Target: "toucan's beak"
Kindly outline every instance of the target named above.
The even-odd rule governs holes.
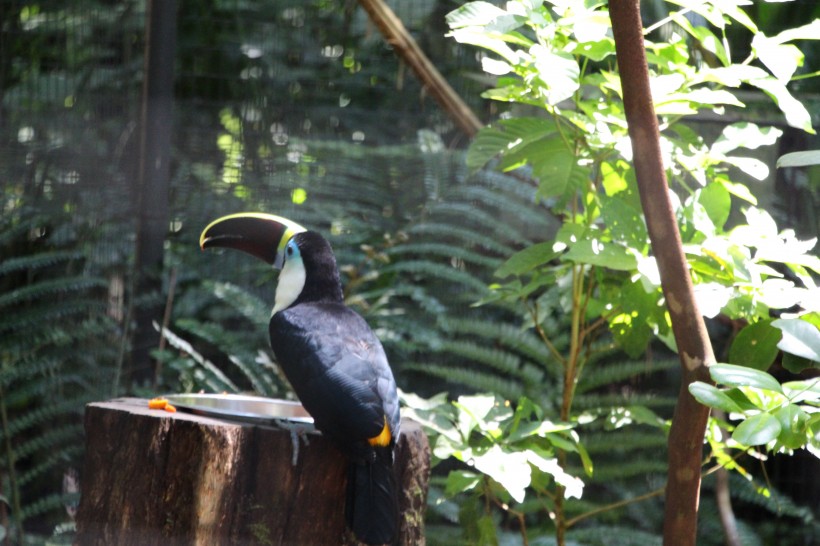
[[[203,250],[207,248],[218,247],[230,248],[243,251],[281,269],[284,261],[284,250],[287,243],[295,234],[306,231],[304,227],[290,220],[274,215],[262,213],[238,213],[219,218],[208,225],[203,231],[200,237],[200,246]]]

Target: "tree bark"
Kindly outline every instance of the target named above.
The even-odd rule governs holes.
[[[639,0],[611,0],[609,4],[626,116],[631,140],[638,187],[652,247],[657,263],[681,363],[682,380],[668,441],[668,471],[665,500],[664,545],[695,545],[704,434],[709,412],[708,408],[698,403],[688,392],[688,385],[694,381],[710,382],[708,368],[715,360],[704,322],[697,306],[665,175],[660,148],[658,123],[652,102],[639,6]]]
[[[132,338],[132,351],[129,365],[123,374],[122,385],[129,391],[134,383],[145,386],[150,384],[155,375],[150,352],[158,346],[160,337],[152,323],[161,321],[163,312],[162,289],[162,277],[165,239],[169,224],[169,200],[174,71],[176,39],[177,0],[150,0],[147,4],[144,75],[141,103],[141,124],[136,216],[137,220],[132,293],[128,297],[142,300],[134,306],[135,327]]]
[[[228,421],[184,413],[149,410],[146,399],[119,399],[87,405],[85,420],[87,440],[81,499],[77,521],[76,545],[139,546],[228,545],[357,544],[346,529],[344,514],[347,460],[328,439],[313,431],[299,439],[298,458],[295,465],[291,432],[281,428]],[[400,545],[424,544],[423,522],[431,458],[426,437],[417,423],[405,419],[397,446],[395,471],[400,488]]]

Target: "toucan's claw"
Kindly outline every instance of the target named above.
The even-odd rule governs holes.
[[[299,450],[299,440],[301,437],[304,442],[305,446],[309,446],[309,438],[307,434],[309,431],[314,430],[313,425],[297,423],[291,421],[281,420],[276,420],[276,423],[279,428],[289,431],[293,449],[291,462],[292,466],[296,466],[298,462]]]

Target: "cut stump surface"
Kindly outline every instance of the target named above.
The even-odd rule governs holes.
[[[299,437],[298,459],[293,465],[294,449],[291,432],[278,427],[222,420],[178,411],[174,413],[148,409],[147,399],[124,398],[87,405],[85,415],[86,457],[82,480],[82,494],[77,521],[77,545],[133,546],[169,545],[357,545],[345,528],[344,509],[348,459],[327,439],[314,431]],[[404,419],[396,453],[395,469],[400,487],[401,520],[399,545],[424,545],[423,522],[430,466],[430,452],[426,437],[417,423]]]

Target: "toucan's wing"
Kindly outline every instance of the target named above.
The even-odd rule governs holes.
[[[318,428],[344,445],[362,442],[379,435],[387,424],[392,439],[398,435],[398,402],[395,383],[383,349],[379,340],[361,317],[343,305],[335,304],[303,304],[275,313],[270,322],[271,344],[278,361],[305,407],[313,416]]]

